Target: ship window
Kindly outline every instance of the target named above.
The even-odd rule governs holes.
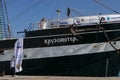
[[[0,55],[4,55],[4,50],[0,50]]]

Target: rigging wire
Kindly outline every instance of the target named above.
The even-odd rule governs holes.
[[[55,10],[59,9],[58,8],[58,6],[59,0],[56,0],[54,8],[52,12],[51,18],[52,16],[52,19],[55,14]]]
[[[72,16],[73,18],[73,15],[71,13],[77,14],[79,16],[84,16],[84,14],[79,12],[79,11],[68,6],[70,6],[70,0],[67,0],[66,6],[67,10],[66,8],[67,11],[66,14],[68,17]]]
[[[113,9],[108,6],[97,0],[95,0],[93,1],[100,5],[108,9],[109,10],[113,11],[115,13],[120,14],[120,12],[117,11]]]
[[[75,12],[73,13],[80,15],[84,15],[74,9],[70,8],[70,6],[71,0],[62,1],[60,0],[55,0],[56,5],[55,3],[54,6],[55,4],[54,9],[52,16],[53,17],[55,13],[55,10],[59,9],[59,11],[62,7],[61,14],[64,14],[62,12],[66,13],[65,14],[61,16],[64,17],[62,16],[67,16],[68,18],[68,14],[70,16],[72,16],[71,12]],[[64,5],[61,5],[61,3],[64,3]],[[69,9],[69,13],[68,11]],[[64,10],[63,11],[63,9],[64,9]]]
[[[11,5],[13,5],[17,3],[21,2],[21,0],[7,0],[7,6],[9,3],[9,7]]]
[[[15,16],[10,19],[11,21],[12,22],[13,22],[17,19],[21,17],[32,10],[34,8],[42,4],[45,0],[40,1],[42,0],[40,0],[28,8],[26,9],[22,12]]]
[[[39,8],[39,10],[37,10],[37,12],[34,11],[34,14],[29,16],[20,23],[15,26],[19,26],[28,22],[29,21],[31,20],[29,19],[33,19],[36,15],[36,13],[41,13],[44,11],[41,12],[41,8],[42,10],[44,8],[45,10],[45,8],[51,6],[49,4],[50,2],[48,0],[48,2],[43,5],[43,6]],[[36,23],[35,23],[36,25],[38,24]],[[32,23],[34,23],[33,21]],[[51,3],[51,5],[52,5],[52,4]],[[46,7],[46,5],[47,5],[47,6]],[[48,5],[49,5],[50,6],[48,6]],[[30,23],[31,23],[31,22],[30,21]],[[38,27],[38,26],[37,25],[37,27]]]
[[[95,15],[100,13],[96,12],[93,12],[85,10],[77,9],[74,10],[82,12],[82,14],[87,15],[85,14],[90,15]]]
[[[57,12],[57,10],[60,10],[61,12],[60,14],[62,13],[63,14],[62,12],[63,12],[63,9],[65,8],[66,5],[61,5],[61,3],[64,3],[65,4],[66,3],[66,1],[62,1],[62,0],[55,0],[55,2],[54,2],[55,4],[54,4],[54,8],[52,13],[52,18],[55,16],[55,14]],[[59,15],[59,17],[61,17],[61,15]],[[55,11],[56,11],[56,12]],[[58,14],[58,13],[57,14]],[[58,16],[58,15],[57,15]],[[62,17],[63,17],[63,16]]]
[[[83,14],[72,8],[69,8],[70,10],[81,16],[85,16]]]
[[[108,35],[106,32],[106,29],[105,31],[104,27],[101,26],[102,21],[102,17],[100,20],[99,26],[99,30],[100,28],[103,32],[107,40],[111,46],[112,48],[113,46],[113,49],[117,51],[118,54],[120,48],[116,45],[114,44],[113,44]]]

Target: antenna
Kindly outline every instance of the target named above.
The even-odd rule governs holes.
[[[120,14],[119,12],[109,7],[97,0],[94,0],[96,3],[112,11],[118,14]]]
[[[68,18],[69,18],[71,10],[69,9],[71,8],[67,8],[67,14]]]
[[[61,13],[60,9],[57,9],[56,11],[58,16],[57,23],[57,27],[59,27],[59,26],[60,14]]]

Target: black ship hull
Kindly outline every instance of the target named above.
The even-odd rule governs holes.
[[[113,24],[109,24],[101,25],[104,27],[96,27],[96,25],[88,26],[83,26],[73,27],[75,26],[62,28],[52,29],[41,30],[35,31],[31,31],[25,32],[26,34],[26,38],[24,38],[24,49],[31,49],[31,51],[25,52],[25,55],[27,55],[31,52],[30,56],[33,55],[39,56],[36,58],[37,57],[31,58],[25,58],[23,61],[23,71],[16,74],[25,75],[37,75],[66,76],[118,76],[119,74],[120,64],[119,43],[120,37],[119,39],[120,32],[119,27],[120,23],[117,23]],[[0,54],[1,61],[0,62],[0,72],[5,71],[6,74],[10,74],[10,56],[11,58],[13,52],[9,53],[9,52],[4,54]],[[14,44],[17,39],[13,39],[9,40],[1,40],[0,43],[0,48],[1,52],[0,53],[4,53],[5,50],[9,50],[14,48]],[[57,52],[53,51],[53,52],[48,52],[52,50],[47,50],[52,47],[57,47],[56,51],[63,46],[69,46],[67,47],[73,46],[72,48],[63,51],[64,54],[60,54],[58,55],[59,51],[61,51],[66,47],[64,47]],[[39,48],[40,50],[34,53],[32,50],[36,51],[35,50],[34,48]],[[78,45],[79,48],[75,47],[74,46],[74,45]],[[54,56],[54,52],[57,55],[57,56]],[[44,50],[41,52],[39,51]]]
[[[29,59],[23,60],[23,71],[19,73],[16,74],[18,75],[35,75],[58,76],[95,76],[93,77],[98,76],[102,77],[105,76],[117,76],[119,75],[120,65],[120,54],[118,54],[114,51],[110,51],[112,52],[106,52],[95,54],[78,55],[70,56],[57,57],[47,58],[33,59]],[[1,66],[0,70],[4,70],[6,74],[11,74],[10,71],[10,66],[9,61],[2,61],[4,62],[0,62]]]

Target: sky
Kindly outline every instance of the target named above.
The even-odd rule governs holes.
[[[99,13],[106,14],[115,14],[112,11],[107,9],[96,3],[95,2],[94,0],[6,0],[6,4],[7,8],[8,16],[9,21],[11,30],[12,32],[13,38],[19,38],[25,36],[22,34],[17,34],[17,32],[20,32],[25,30],[23,29],[27,29],[30,24],[32,23],[36,24],[35,25],[36,30],[38,28],[38,24],[41,18],[45,17],[47,19],[53,19],[57,18],[57,14],[56,10],[59,9],[61,10],[60,18],[66,18],[66,11],[68,7],[72,9],[74,11],[71,11],[72,16],[82,16],[79,14],[86,15],[98,15]],[[108,6],[114,10],[120,12],[120,8],[119,3],[120,5],[120,0],[97,0],[103,3]]]

